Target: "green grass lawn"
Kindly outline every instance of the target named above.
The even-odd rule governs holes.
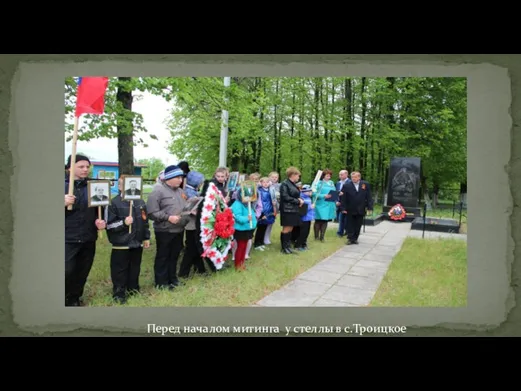
[[[155,253],[155,241],[152,235],[151,247],[144,250],[140,281],[142,291],[141,295],[130,298],[125,306],[136,307],[164,307],[173,306],[226,307],[249,306],[254,304],[265,296],[290,282],[300,274],[335,252],[345,245],[345,239],[336,238],[336,224],[331,224],[326,234],[324,243],[314,241],[312,231],[308,243],[310,250],[296,255],[284,255],[280,253],[280,224],[278,219],[274,225],[271,237],[272,244],[263,252],[252,250],[250,259],[246,261],[247,270],[243,272],[236,272],[233,267],[233,262],[229,259],[230,268],[205,276],[195,276],[187,281],[186,285],[178,288],[174,291],[157,291],[153,286],[153,265]],[[371,305],[376,306],[465,306],[467,294],[466,242],[458,240],[433,240],[408,238],[392,263]],[[110,256],[111,248],[104,231],[102,238],[98,240],[96,255],[93,267],[86,285],[84,299],[86,306],[111,306],[118,305],[112,299],[112,285],[110,275]],[[428,212],[429,217],[452,218],[452,210],[437,210]],[[462,220],[462,232],[466,232],[466,216]],[[375,215],[382,212],[381,206],[375,206]],[[145,193],[145,201],[150,190]],[[178,266],[183,255],[179,259]]]
[[[186,285],[178,288],[174,291],[157,291],[153,286],[153,262],[155,254],[154,238],[152,236],[151,247],[144,250],[140,281],[142,289],[141,295],[130,298],[125,306],[138,307],[195,306],[251,306],[271,292],[290,282],[296,277],[345,245],[345,241],[336,237],[336,227],[329,228],[324,242],[314,241],[312,232],[308,241],[309,250],[295,255],[284,255],[280,253],[280,224],[277,219],[271,237],[272,244],[266,247],[266,251],[252,250],[250,259],[246,260],[246,272],[238,272],[232,267],[207,276],[195,276],[187,281]],[[99,239],[94,264],[85,289],[84,301],[87,306],[116,306],[112,299],[112,285],[110,277],[110,255],[111,249],[104,231],[103,238]],[[233,262],[229,259],[230,267]]]
[[[461,307],[467,305],[467,245],[466,241],[455,239],[427,239],[407,238],[398,254],[394,258],[382,282],[371,303],[371,307],[387,307],[391,306],[410,307]]]

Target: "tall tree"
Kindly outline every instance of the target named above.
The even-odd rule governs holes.
[[[451,78],[391,77],[387,78],[329,77],[300,78],[296,77],[264,78],[233,77],[230,87],[224,87],[223,79],[215,77],[183,77],[179,78],[164,78],[112,79],[112,89],[108,98],[106,115],[88,119],[80,138],[115,136],[132,127],[133,145],[142,141],[140,134],[148,131],[142,125],[142,118],[131,110],[129,99],[117,91],[147,91],[162,96],[173,104],[169,123],[171,131],[170,150],[174,155],[181,156],[206,174],[212,175],[219,162],[219,153],[222,109],[226,108],[229,112],[228,162],[232,169],[247,173],[258,171],[265,175],[274,169],[283,175],[288,166],[297,165],[303,174],[302,181],[310,183],[318,169],[331,168],[336,174],[340,169],[361,170],[363,177],[371,183],[380,200],[386,191],[390,159],[395,156],[414,156],[422,158],[422,189],[434,197],[450,189],[463,187],[466,182],[466,78]],[[73,90],[75,86],[67,84],[66,89]],[[128,146],[130,139],[122,138]],[[123,85],[132,87],[126,90]]]
[[[107,88],[105,110],[104,115],[82,115],[82,124],[79,130],[78,141],[86,141],[98,138],[118,138],[118,157],[120,174],[134,174],[134,156],[133,147],[138,144],[147,145],[140,136],[143,133],[149,133],[143,124],[142,115],[133,111],[132,106],[136,91],[147,91],[157,95],[168,95],[167,89],[173,85],[173,79],[161,78],[147,78],[111,77]],[[75,78],[70,77],[65,80],[65,115],[71,119],[74,112],[77,86]],[[66,134],[72,135],[73,125],[71,120],[65,129]],[[158,139],[153,133],[148,135],[153,139]],[[67,140],[71,139],[70,135]]]

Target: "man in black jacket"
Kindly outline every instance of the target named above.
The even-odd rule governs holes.
[[[69,189],[69,175],[65,179],[65,306],[80,306],[86,282],[91,270],[95,255],[98,230],[105,230],[105,221],[98,219],[98,207],[88,207],[88,178],[90,163],[88,157],[81,155],[76,155],[76,162],[72,168],[70,155],[65,170],[73,170],[74,182],[73,195],[68,195]],[[72,205],[72,210],[67,209]]]
[[[113,288],[113,299],[123,305],[127,300],[128,296],[140,292],[139,279],[141,268],[143,248],[150,248],[150,234],[149,223],[145,201],[140,199],[132,200],[132,213],[131,210],[131,201],[123,200],[121,196],[124,184],[124,175],[118,181],[119,194],[112,200],[111,204],[107,209],[107,232],[108,238],[112,246],[110,265]]]
[[[373,209],[373,203],[369,183],[365,181],[361,181],[361,174],[357,171],[353,171],[351,174],[351,181],[344,184],[342,188],[341,204],[340,207],[341,211],[345,216],[347,228],[348,245],[358,244],[358,239],[363,221],[366,211],[370,213]]]

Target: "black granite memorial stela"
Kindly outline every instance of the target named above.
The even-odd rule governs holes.
[[[412,157],[396,157],[391,160],[389,172],[387,205],[392,207],[397,204],[400,204],[405,207],[418,207],[421,169],[421,159]]]
[[[407,215],[406,221],[411,221],[416,217],[421,216],[421,209],[419,206],[419,194],[421,179],[421,159],[416,157],[395,157],[391,159],[389,170],[387,203],[382,212],[387,213],[395,204],[400,204],[405,208]]]

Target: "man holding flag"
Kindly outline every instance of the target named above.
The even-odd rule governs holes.
[[[69,157],[65,168],[68,170],[69,177],[65,179],[65,306],[79,306],[86,282],[92,266],[96,250],[97,232],[106,228],[106,222],[98,216],[98,208],[89,208],[87,187],[90,162],[88,157],[81,155],[76,155],[76,148],[79,118],[83,114],[102,114],[104,110],[104,100],[108,82],[108,77],[84,77],[79,79],[74,127],[72,153]]]

